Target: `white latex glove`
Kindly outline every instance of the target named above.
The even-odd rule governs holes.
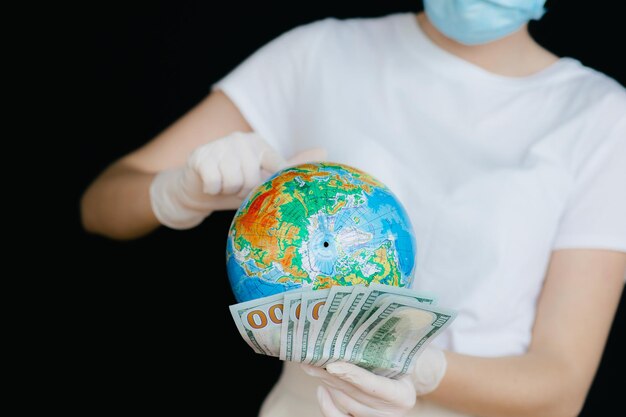
[[[344,362],[335,362],[327,365],[326,370],[308,365],[301,365],[307,374],[320,378],[322,384],[318,389],[317,395],[322,413],[325,417],[374,417],[403,416],[415,406],[416,396],[428,394],[437,388],[446,371],[447,363],[444,353],[440,350],[429,347],[420,355],[412,372],[396,380],[376,375],[364,369],[352,364]]]
[[[191,153],[184,167],[162,171],[155,176],[150,188],[150,198],[153,211],[160,223],[173,229],[187,229],[197,226],[213,211],[220,210],[237,209],[250,191],[273,173],[288,166],[306,162],[323,160],[326,156],[325,150],[318,148],[305,151],[287,161],[257,134],[237,132],[223,138],[215,140],[199,147]]]

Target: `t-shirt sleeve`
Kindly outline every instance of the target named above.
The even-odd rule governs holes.
[[[626,252],[626,117],[622,117],[610,132],[606,140],[590,154],[576,176],[574,187],[560,223],[554,246],[555,249],[574,248],[606,249]]]
[[[223,78],[211,86],[213,90],[222,90],[236,106],[253,129],[285,157],[290,157],[294,149],[294,127],[298,104],[299,91],[303,83],[312,82],[310,74],[315,63],[315,52],[322,34],[330,19],[326,19],[297,27],[281,35],[259,49]]]

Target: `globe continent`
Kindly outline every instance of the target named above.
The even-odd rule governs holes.
[[[387,187],[363,171],[338,163],[311,163],[288,168],[277,173],[250,193],[235,215],[230,228],[227,243],[227,269],[231,286],[239,303],[302,287],[322,289],[337,285],[369,284],[374,282],[403,287],[411,284],[416,252],[416,246],[409,218],[399,201]]]

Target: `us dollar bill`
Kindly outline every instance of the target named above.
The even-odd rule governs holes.
[[[237,327],[244,340],[257,353],[279,357],[283,360],[308,363],[319,366],[338,360],[342,360],[357,364],[378,374],[394,378],[408,372],[425,346],[454,319],[454,313],[434,306],[435,299],[429,294],[419,293],[412,290],[379,284],[367,286],[336,286],[326,290],[300,289],[230,306],[230,310]]]
[[[375,283],[370,285],[370,290],[376,293],[377,295],[371,306],[366,312],[365,314],[360,317],[356,324],[356,328],[362,325],[364,321],[368,319],[370,315],[374,314],[380,306],[384,304],[389,299],[392,297],[404,297],[408,299],[431,305],[436,305],[436,300],[433,295],[426,293],[413,291],[415,290],[402,287],[394,287],[381,284]]]
[[[334,321],[328,325],[330,326],[326,331],[323,340],[318,339],[321,343],[320,347],[316,346],[313,364],[320,366],[324,366],[333,356],[339,335],[343,335],[341,331],[347,323],[351,314],[360,303],[361,299],[369,293],[369,288],[361,285],[355,287],[350,295],[344,299],[344,303],[335,315]]]
[[[295,336],[300,316],[301,309],[300,306],[302,295],[302,291],[298,290],[295,290],[290,292],[284,293],[284,303],[283,320],[280,333],[279,358],[286,361],[292,361],[293,355]]]
[[[345,359],[349,362],[356,364],[379,375],[395,378],[408,372],[411,368],[422,349],[454,319],[456,313],[405,298],[395,297],[389,297],[354,333],[347,347]]]
[[[281,330],[283,318],[283,293],[242,303],[230,306],[230,312],[240,333],[243,338],[252,348],[257,353],[272,356],[279,356],[281,341]]]
[[[320,318],[322,312],[323,312],[330,289],[311,291],[302,293],[300,308],[301,312],[294,344],[294,352],[291,359],[296,362],[304,362],[306,355],[310,337],[313,332],[315,324]]]
[[[348,301],[354,292],[362,291],[365,287],[361,285],[356,286],[335,286],[330,289],[325,306],[320,318],[317,322],[312,334],[313,335],[309,338],[310,342],[307,348],[307,353],[303,362],[313,364],[315,364],[322,359],[327,334],[331,334],[331,329],[334,325],[338,315],[345,310]]]
[[[365,322],[379,307],[384,301],[390,297],[394,297],[426,304],[432,304],[436,301],[432,295],[419,293],[409,289],[378,284],[371,284],[368,288],[366,293],[358,300],[354,300],[357,304],[349,306],[349,310],[343,320],[343,325],[335,329],[336,334],[329,333],[330,340],[325,347],[326,362],[341,360],[346,359],[346,350],[355,330]]]

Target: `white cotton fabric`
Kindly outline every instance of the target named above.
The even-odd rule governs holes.
[[[215,85],[232,100],[255,131],[287,158],[313,145],[327,147],[330,161],[345,163],[369,172],[388,186],[400,199],[412,219],[418,249],[413,287],[438,295],[439,304],[459,311],[457,320],[433,343],[439,347],[466,354],[485,356],[511,355],[525,353],[530,341],[537,300],[552,250],[570,248],[600,248],[626,252],[626,92],[616,81],[567,57],[536,74],[518,79],[495,75],[440,49],[422,32],[412,12],[376,18],[342,20],[327,19],[293,29],[260,49]]]

